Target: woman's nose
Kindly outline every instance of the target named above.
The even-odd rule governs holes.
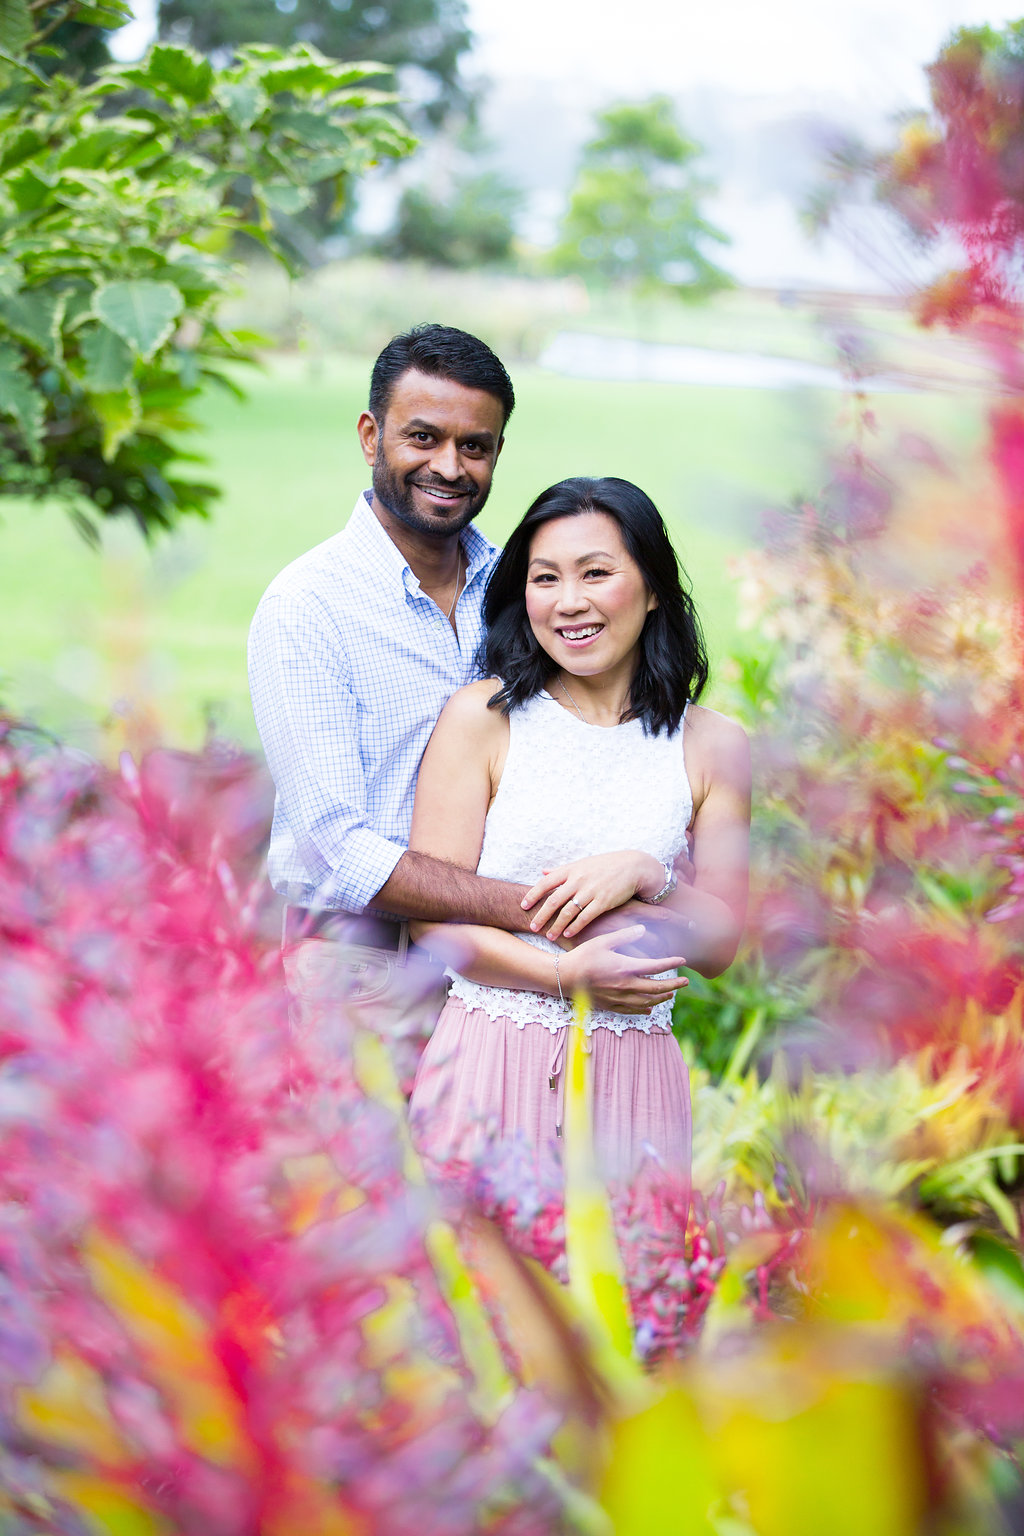
[[[559,593],[558,606],[561,611],[575,613],[582,611],[589,605],[589,599],[584,588],[572,582],[564,582]]]

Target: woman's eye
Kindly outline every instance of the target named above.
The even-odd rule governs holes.
[[[593,576],[601,577],[606,576],[610,573],[602,568],[591,568],[584,573],[589,577]]]

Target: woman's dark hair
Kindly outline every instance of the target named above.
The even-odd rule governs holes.
[[[678,728],[687,700],[697,701],[708,680],[708,661],[700,623],[676,554],[658,509],[639,487],[623,479],[575,477],[553,485],[535,500],[508,540],[491,576],[483,608],[488,631],[480,653],[484,675],[501,677],[503,686],[488,702],[506,715],[542,690],[557,668],[536,640],[527,617],[526,593],[531,541],[536,530],[553,519],[593,512],[605,512],[618,523],[625,545],[658,603],[648,614],[640,638],[640,657],[623,720],[639,719],[649,733]]]
[[[426,322],[393,337],[378,356],[371,374],[368,409],[378,423],[383,423],[395,384],[407,372],[413,370],[491,394],[500,401],[505,426],[516,404],[513,387],[507,372],[495,353],[481,339],[456,328]]]

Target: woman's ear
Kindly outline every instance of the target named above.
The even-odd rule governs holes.
[[[649,591],[646,613],[650,613],[659,607],[659,602],[657,596],[653,591]]]

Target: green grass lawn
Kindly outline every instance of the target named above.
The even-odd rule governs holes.
[[[353,428],[364,401],[370,359],[277,354],[264,374],[251,374],[247,404],[212,394],[202,407],[213,474],[225,491],[212,522],[185,527],[147,552],[131,529],[112,527],[100,556],[85,547],[59,509],[0,502],[0,698],[96,751],[104,746],[96,723],[127,702],[155,711],[165,736],[182,745],[196,745],[211,714],[222,732],[251,745],[255,740],[245,681],[245,639],[250,616],[263,589],[282,565],[341,527],[367,477]],[[749,544],[763,507],[815,489],[821,480],[825,442],[837,440],[838,395],[567,380],[521,364],[513,370],[519,400],[481,527],[499,542],[541,488],[572,473],[617,474],[641,483],[662,509],[693,582],[716,667],[738,642],[736,598],[727,563]],[[877,401],[878,415],[933,432],[944,443],[971,439],[977,418],[952,396],[888,396]]]

